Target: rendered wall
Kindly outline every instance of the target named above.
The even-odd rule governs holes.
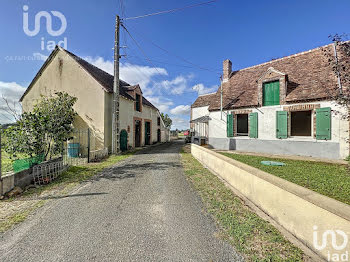
[[[256,108],[249,108],[254,112],[258,112],[258,139],[252,139],[245,137],[241,137],[227,138],[226,127],[226,116],[227,112],[223,112],[222,120],[220,111],[210,112],[209,131],[209,143],[213,148],[228,150],[228,149],[245,151],[260,152],[275,154],[290,154],[340,159],[346,158],[349,154],[349,146],[348,142],[349,136],[349,121],[343,117],[346,115],[346,110],[333,102],[316,102],[306,104],[320,104],[320,107],[332,107],[331,133],[332,135],[331,140],[326,141],[320,140],[316,140],[313,135],[310,137],[292,137],[280,140],[276,138],[276,111],[283,111],[284,106],[292,106],[290,105],[271,106]],[[321,150],[324,152],[319,152]]]
[[[192,155],[210,170],[223,179],[244,196],[265,212],[278,223],[316,252],[326,259],[329,254],[342,254],[350,251],[350,242],[342,250],[335,250],[332,245],[330,240],[325,248],[321,250],[316,249],[314,245],[314,233],[316,230],[319,237],[317,242],[320,246],[322,234],[328,230],[341,230],[350,238],[350,206],[307,189],[232,159],[202,147],[192,144],[191,149]],[[337,244],[340,246],[345,240],[337,233]]]

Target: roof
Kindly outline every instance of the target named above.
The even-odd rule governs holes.
[[[206,123],[210,120],[211,120],[209,116],[203,116],[201,117],[200,117],[196,119],[190,121],[190,123]]]
[[[328,58],[324,52],[333,52],[333,46],[332,44],[318,48],[308,51],[278,59],[258,65],[232,72],[227,82],[222,84],[223,94],[223,109],[228,109],[259,106],[258,99],[258,86],[257,82],[268,70],[272,68],[276,71],[286,75],[287,79],[286,103],[292,103],[306,101],[326,99],[335,95],[338,89],[337,78],[328,62]],[[215,95],[210,97],[210,111],[220,110],[220,87]]]
[[[19,101],[22,101],[25,96],[29,91],[36,81],[41,75],[43,71],[51,60],[52,60],[59,50],[61,50],[65,52],[81,65],[97,82],[101,84],[105,91],[109,93],[113,93],[114,77],[108,73],[95,66],[91,64],[85,60],[66,50],[62,48],[57,46],[46,61],[25,92]],[[132,96],[127,93],[128,89],[133,86],[122,80],[120,80],[120,95],[126,98],[132,100],[136,100]],[[144,97],[142,100],[144,105],[156,108],[155,106]]]
[[[207,94],[198,96],[198,97],[192,105],[191,107],[193,108],[198,107],[208,106],[210,105],[210,101],[215,97],[216,93],[209,93],[211,94]]]

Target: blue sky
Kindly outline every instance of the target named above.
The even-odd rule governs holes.
[[[266,1],[245,1],[219,0],[213,3],[173,13],[126,21],[125,25],[142,48],[142,53],[132,39],[122,32],[121,37],[122,45],[128,46],[121,51],[126,57],[121,59],[121,77],[132,84],[140,83],[145,95],[162,111],[170,114],[174,121],[174,128],[188,128],[189,107],[199,94],[215,91],[219,83],[219,77],[222,70],[222,60],[231,59],[234,70],[261,63],[276,58],[315,48],[329,43],[328,35],[338,33],[350,33],[350,0]],[[185,1],[137,0],[123,0],[124,12],[120,11],[120,0],[105,0],[101,1],[87,0],[63,0],[59,1],[47,0],[2,0],[0,11],[0,94],[11,100],[16,100],[22,94],[41,66],[50,51],[41,48],[41,39],[58,42],[66,38],[68,50],[86,59],[107,71],[112,71],[115,14],[130,17],[189,5],[202,1],[198,0]],[[34,16],[41,11],[60,11],[68,21],[66,31],[61,35],[56,37],[49,35],[46,29],[45,19],[41,19],[41,29],[38,35],[31,37],[25,34],[23,27],[23,5],[28,5],[29,28],[34,29]],[[53,18],[53,30],[59,29],[61,24],[59,18]],[[8,115],[0,111],[0,123],[9,122]],[[199,69],[198,66],[210,69],[209,71]],[[187,63],[178,57],[183,58],[193,64]],[[6,107],[1,100],[0,108]],[[157,48],[154,43],[167,51]]]

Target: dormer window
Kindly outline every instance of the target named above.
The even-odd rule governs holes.
[[[280,105],[280,82],[278,81],[275,81],[271,82],[263,83],[263,106],[269,106]]]
[[[136,106],[135,107],[136,111],[142,112],[141,111],[141,95],[137,94],[136,95]]]

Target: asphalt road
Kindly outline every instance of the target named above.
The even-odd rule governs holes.
[[[186,179],[180,161],[179,151],[183,143],[178,141],[171,143],[149,148],[105,171],[68,197],[53,200],[43,207],[34,215],[14,229],[0,236],[0,261],[12,262],[17,261],[124,261],[240,261],[233,248],[228,244],[215,236],[218,231],[212,218],[207,214],[201,201]]]

